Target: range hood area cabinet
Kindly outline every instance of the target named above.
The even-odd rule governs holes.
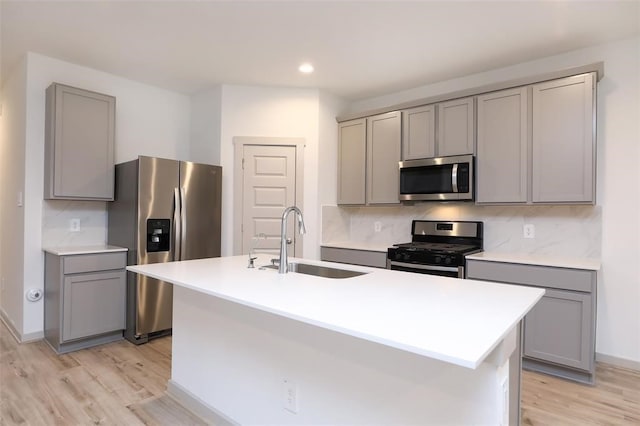
[[[541,203],[548,204],[595,204],[595,103],[596,99],[595,76],[593,72],[536,84],[480,95],[477,102],[478,117],[477,164],[477,204]]]
[[[402,136],[402,159],[407,160],[431,158],[449,156],[474,154],[475,142],[475,114],[473,97],[469,97],[402,110],[403,131]]]
[[[110,201],[114,200],[114,152],[115,130],[115,98],[111,96],[60,84],[54,83],[46,90],[46,98],[44,199],[91,200]]]
[[[396,111],[360,119],[339,123],[338,128],[339,133],[338,152],[338,198],[337,203],[343,205],[352,205],[399,204],[399,174],[398,163],[400,159],[401,135],[401,115],[400,111]]]

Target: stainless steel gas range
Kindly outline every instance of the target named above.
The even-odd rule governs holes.
[[[465,256],[482,251],[483,247],[483,222],[461,221],[439,221],[413,220],[411,233],[412,237],[412,242],[397,244],[387,250],[387,268],[389,269],[460,278],[464,278]]]

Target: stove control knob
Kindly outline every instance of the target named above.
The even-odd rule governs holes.
[[[441,263],[441,258],[440,256],[436,256],[434,260],[436,264],[437,263]]]
[[[401,254],[397,252],[394,255],[395,260],[400,260],[401,258]]]
[[[445,263],[447,264],[451,264],[452,260],[451,257],[446,257],[445,259]]]
[[[403,259],[406,261],[410,260],[410,255],[408,254],[404,254]]]

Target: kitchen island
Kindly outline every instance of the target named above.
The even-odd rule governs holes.
[[[256,269],[247,269],[247,256],[241,256],[136,266],[128,270],[174,283],[172,373],[167,392],[201,415],[220,421],[244,424],[508,424],[509,357],[517,346],[516,337],[520,321],[542,296],[545,290],[306,260],[290,260],[363,272],[359,277],[332,279],[298,273],[278,274],[276,270],[258,268],[268,263],[270,257],[263,255],[256,260]]]

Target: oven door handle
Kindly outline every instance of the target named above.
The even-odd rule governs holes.
[[[431,270],[449,272],[456,272],[459,270],[457,266],[445,267],[432,265],[428,265],[409,263],[400,262],[394,261],[390,261],[390,266],[399,266],[409,268],[424,270]]]

